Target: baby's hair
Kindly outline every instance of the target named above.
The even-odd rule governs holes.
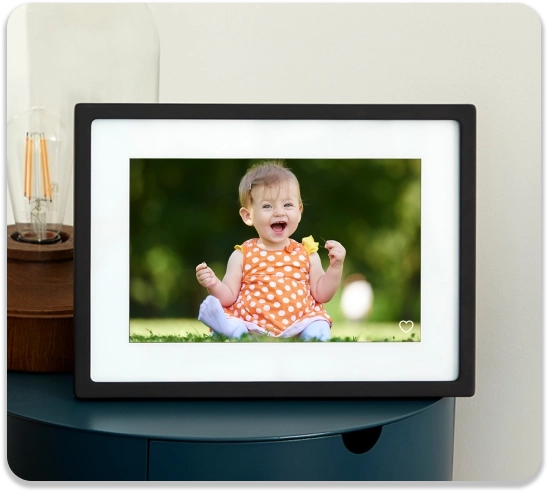
[[[283,160],[266,160],[253,165],[246,173],[240,181],[239,190],[239,198],[241,207],[247,207],[251,205],[252,201],[252,197],[251,192],[254,187],[259,186],[274,186],[287,181],[294,181],[299,188],[298,180],[290,169],[286,167]]]

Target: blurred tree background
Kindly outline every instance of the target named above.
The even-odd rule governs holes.
[[[245,225],[239,216],[238,187],[240,179],[256,160],[239,159],[131,159],[130,169],[130,318],[196,318],[200,304],[208,293],[195,279],[195,266],[205,261],[221,280],[224,275],[227,261],[235,246],[256,235],[255,230]],[[323,246],[321,238],[338,240],[347,250],[343,279],[353,273],[363,274],[374,289],[374,303],[370,321],[391,322],[407,319],[420,320],[420,160],[412,159],[347,160],[343,159],[286,159],[286,164],[299,179],[304,207],[302,220],[293,238],[298,241],[310,234]],[[335,323],[341,316],[336,305],[338,296],[326,306]],[[325,270],[329,263],[326,250],[320,247],[319,253]]]

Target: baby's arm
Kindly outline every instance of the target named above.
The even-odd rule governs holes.
[[[317,252],[310,255],[310,284],[311,294],[317,302],[324,303],[331,300],[339,287],[342,277],[344,260],[346,252],[343,246],[336,241],[329,240],[325,243],[325,247],[329,252],[330,264],[325,273],[322,267],[320,258]]]
[[[222,282],[218,278],[211,269],[204,262],[196,267],[196,276],[200,285],[207,288],[210,294],[220,300],[222,306],[226,307],[232,305],[237,299],[241,286],[243,255],[240,250],[235,250],[230,257],[228,261],[226,273]]]

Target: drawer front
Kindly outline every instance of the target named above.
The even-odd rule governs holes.
[[[219,443],[162,441],[151,441],[149,448],[149,480],[234,481],[305,481],[424,480],[452,480],[452,466],[454,399],[444,399],[427,410],[411,418],[383,426],[380,434],[374,430],[359,431],[344,439],[342,435],[306,439],[258,442]]]
[[[147,450],[147,439],[116,436],[91,432],[85,432],[36,422],[8,415],[7,430],[7,439],[8,463],[13,473],[23,480],[36,481],[125,481],[146,480]]]

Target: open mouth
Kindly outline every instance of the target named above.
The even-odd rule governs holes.
[[[287,225],[285,222],[276,222],[271,225],[271,227],[274,232],[278,234],[283,232]]]

